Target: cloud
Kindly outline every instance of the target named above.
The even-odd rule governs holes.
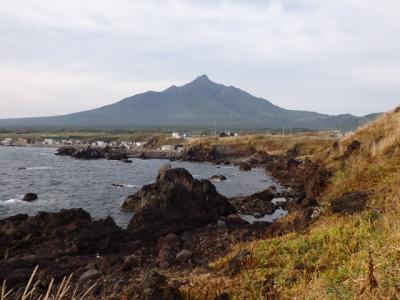
[[[400,21],[397,14],[400,8],[400,2],[396,0],[385,0],[379,3],[371,0],[337,1],[298,0],[241,1],[177,1],[138,1],[120,0],[117,4],[103,0],[71,1],[47,0],[17,1],[3,0],[0,9],[0,32],[2,39],[0,50],[0,80],[8,85],[0,90],[1,117],[44,115],[67,112],[95,107],[148,89],[159,90],[173,84],[182,84],[205,72],[215,81],[235,85],[286,108],[311,110],[329,113],[350,113],[361,114],[390,109],[399,103],[400,64],[398,58],[400,47]],[[17,107],[32,107],[21,112]]]

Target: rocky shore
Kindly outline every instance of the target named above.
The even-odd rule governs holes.
[[[246,197],[227,198],[219,194],[210,180],[196,180],[184,169],[174,169],[168,164],[161,168],[154,183],[143,186],[137,193],[128,197],[121,206],[122,210],[135,212],[127,229],[120,229],[111,218],[93,221],[89,214],[81,209],[70,209],[55,213],[41,213],[35,216],[19,215],[0,221],[0,275],[0,281],[7,279],[7,284],[15,290],[17,296],[22,293],[24,285],[36,265],[40,265],[38,293],[43,292],[52,278],[59,280],[72,273],[80,275],[72,281],[81,291],[96,283],[96,287],[90,294],[90,299],[182,299],[178,288],[185,284],[184,280],[171,280],[169,274],[199,268],[206,274],[211,271],[207,266],[209,262],[225,254],[234,243],[253,240],[262,237],[279,235],[287,232],[305,229],[314,219],[319,206],[315,199],[324,188],[330,174],[319,165],[308,160],[300,161],[289,155],[274,156],[263,152],[258,152],[246,158],[240,154],[226,157],[223,163],[241,163],[244,170],[254,167],[265,167],[266,171],[288,188],[285,192],[270,188]],[[91,149],[76,150],[67,147],[58,150],[58,155],[66,155],[82,159],[127,159],[127,153],[110,149],[98,152]],[[258,218],[272,214],[278,207],[294,213],[292,218],[271,223],[257,221],[251,224],[243,220],[239,215],[252,215]],[[210,153],[194,151],[182,154],[182,159],[196,161],[207,159],[214,163],[221,163],[221,157],[215,150]],[[278,198],[286,201],[273,202]]]

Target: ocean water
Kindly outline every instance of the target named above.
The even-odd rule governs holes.
[[[80,207],[88,211],[95,218],[113,217],[117,224],[125,228],[133,214],[120,211],[119,206],[127,196],[134,193],[143,185],[153,182],[160,166],[170,161],[164,160],[146,160],[134,159],[132,164],[123,163],[119,161],[101,160],[79,160],[68,157],[54,156],[55,148],[13,147],[0,147],[0,219],[20,213],[35,214],[40,211],[55,212],[65,208],[75,208]],[[248,172],[243,172],[233,166],[217,166],[206,163],[170,162],[173,167],[184,167],[196,178],[207,178],[217,174],[226,175],[227,181],[213,182],[219,192],[225,196],[248,195],[274,185],[279,188],[279,185],[266,175],[262,169],[254,169]],[[29,203],[21,200],[24,194],[30,192],[38,193],[39,199]],[[123,187],[112,186],[114,184],[123,185]]]

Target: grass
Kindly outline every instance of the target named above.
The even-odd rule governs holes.
[[[315,146],[314,159],[318,159],[334,173],[326,190],[318,200],[322,206],[323,213],[307,231],[290,233],[283,236],[234,245],[229,254],[209,264],[214,272],[203,276],[193,273],[188,277],[189,283],[182,289],[188,299],[211,299],[221,292],[228,292],[234,299],[398,299],[400,295],[400,217],[400,138],[400,108],[361,128],[352,135],[339,141],[337,150],[332,151],[332,146],[324,143]],[[367,191],[370,196],[367,209],[361,213],[349,216],[332,214],[329,209],[330,201],[343,193],[352,191]],[[241,272],[232,278],[225,275],[222,271],[232,257],[245,248],[253,254],[243,263]],[[361,142],[361,148],[348,156],[344,156],[348,145],[355,139]],[[281,143],[278,147],[289,147],[293,142]],[[265,147],[274,148],[277,143]]]
[[[203,149],[207,149],[210,150],[213,146],[217,146],[221,148],[226,152],[236,152],[250,154],[260,151],[265,151],[271,154],[278,154],[282,153],[296,145],[298,145],[300,150],[300,156],[309,156],[319,152],[323,149],[332,144],[333,140],[327,138],[326,134],[320,133],[306,133],[308,134],[294,135],[290,136],[268,135],[254,134],[235,137],[214,138],[208,138],[194,139],[188,142],[187,146],[192,147],[197,145],[201,145]]]
[[[62,281],[57,288],[55,288],[53,278],[50,282],[46,291],[44,295],[40,294],[38,296],[37,284],[38,286],[39,281],[35,281],[35,276],[38,270],[38,266],[37,265],[32,273],[28,282],[25,287],[22,295],[15,295],[12,289],[7,292],[6,280],[3,281],[0,292],[0,300],[16,299],[25,300],[29,300],[33,299],[40,300],[60,300],[64,299],[77,300],[82,300],[86,298],[96,284],[91,286],[84,292],[80,295],[77,294],[77,288],[73,289],[71,281],[73,275],[72,274],[68,277],[64,277]]]

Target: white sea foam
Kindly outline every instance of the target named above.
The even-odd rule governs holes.
[[[239,215],[242,219],[252,224],[257,221],[262,222],[272,222],[277,219],[281,217],[286,216],[288,213],[289,212],[280,208],[276,210],[275,211],[273,214],[267,215],[261,218],[256,218],[252,215]]]

